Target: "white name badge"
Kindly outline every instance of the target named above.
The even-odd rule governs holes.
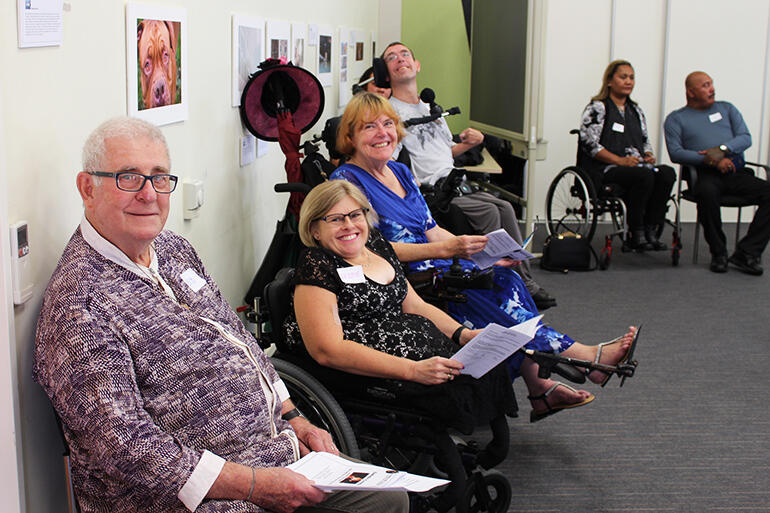
[[[616,122],[614,124],[613,122],[612,130],[616,132],[623,133],[624,133],[624,125]]]
[[[343,282],[348,284],[365,283],[365,275],[364,277],[363,269],[361,265],[356,265],[356,266],[337,268],[337,272]]]
[[[713,123],[720,121],[722,118],[722,116],[720,112],[716,112],[711,114],[710,113],[709,118],[710,122]]]
[[[192,268],[189,268],[180,275],[182,279],[190,288],[194,292],[198,292],[207,282],[195,272]]]

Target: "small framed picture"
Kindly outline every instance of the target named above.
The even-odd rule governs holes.
[[[258,65],[264,60],[265,20],[234,15],[232,19],[232,107],[239,107],[242,92],[251,75],[258,71]]]
[[[126,7],[127,97],[127,111],[128,115],[145,119],[157,125],[161,125],[183,121],[188,118],[187,49],[187,34],[186,9],[130,3]]]

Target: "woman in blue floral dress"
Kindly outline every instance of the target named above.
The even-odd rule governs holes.
[[[393,243],[400,260],[410,262],[410,269],[415,271],[433,268],[448,270],[453,255],[468,256],[482,249],[487,242],[484,236],[455,236],[437,225],[409,169],[389,159],[403,135],[398,116],[387,101],[371,93],[360,93],[350,101],[340,123],[337,146],[340,152],[351,157],[331,175],[331,179],[345,179],[356,185],[364,192],[378,216],[378,228],[386,239]],[[467,303],[449,303],[449,314],[471,328],[482,328],[492,322],[508,327],[538,316],[537,308],[521,278],[509,267],[514,261],[502,261],[495,269],[493,289],[469,289],[462,291],[468,298]],[[580,406],[593,400],[594,396],[586,391],[573,389],[564,384],[537,377],[538,365],[518,351],[508,361],[508,369],[512,379],[519,375],[525,379],[533,406],[532,421],[566,408]],[[631,327],[625,335],[608,345],[587,346],[541,323],[532,341],[525,346],[531,349],[564,354],[571,357],[614,364],[626,357],[635,329]],[[594,370],[588,377],[592,382],[605,383],[609,375]],[[459,259],[464,270],[475,267],[471,260]]]

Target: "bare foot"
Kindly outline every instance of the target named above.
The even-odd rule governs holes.
[[[588,391],[582,390],[578,390],[574,391],[565,386],[557,386],[547,397],[548,404],[552,407],[570,405],[579,403],[585,400],[591,395]],[[543,394],[557,382],[549,379],[547,380],[539,380],[528,388],[530,398],[538,397]],[[548,408],[542,399],[530,399],[531,406],[534,411],[540,413],[548,411]]]
[[[626,355],[635,335],[637,328],[631,325],[628,332],[614,341],[613,344],[602,346],[601,355],[599,363],[610,365],[615,365]],[[593,382],[599,384],[606,380],[607,374],[601,371],[597,370],[590,373],[587,377]],[[594,356],[599,349],[599,346],[595,346]]]

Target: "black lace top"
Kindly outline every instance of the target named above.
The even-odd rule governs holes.
[[[339,256],[324,248],[308,248],[299,257],[295,275],[295,284],[301,284],[317,286],[333,292],[338,297],[338,309],[345,339],[354,341],[386,353],[415,360],[436,356],[450,357],[460,348],[443,334],[427,319],[421,316],[402,312],[402,303],[407,293],[407,283],[404,273],[392,247],[377,230],[372,230],[367,246],[370,250],[382,257],[395,269],[395,278],[389,283],[384,285],[368,279],[363,283],[352,284],[343,282],[336,269],[352,266]],[[285,323],[288,344],[297,347],[303,345],[292,304],[291,313]]]
[[[350,284],[342,281],[336,269],[351,265],[332,252],[322,248],[308,248],[300,255],[295,274],[295,283],[321,287],[334,293],[338,300],[338,308],[344,338],[396,356],[419,360],[435,356],[451,357],[459,348],[430,321],[424,317],[403,312],[402,303],[407,293],[407,283],[404,273],[392,247],[377,230],[372,230],[366,247],[385,259],[395,270],[395,276],[391,283],[382,285],[367,278],[364,283]],[[516,407],[511,384],[503,363],[478,380],[466,375],[439,385],[423,385],[418,383],[383,379],[383,383],[397,383],[397,388],[389,388],[396,393],[396,402],[428,413],[441,423],[469,434],[474,426],[483,424],[503,414],[515,415]],[[304,347],[292,305],[291,312],[284,324],[287,344],[304,352]],[[349,394],[351,388],[367,388],[351,386],[348,379],[342,390]],[[332,383],[324,383],[335,391]]]

